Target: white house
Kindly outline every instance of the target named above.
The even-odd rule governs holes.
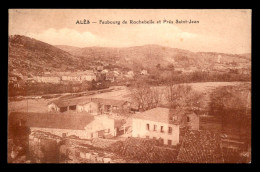
[[[140,113],[134,115],[132,121],[132,137],[137,137],[161,140],[162,143],[166,145],[175,145],[179,143],[179,124],[174,123],[172,118],[171,117],[170,113],[170,109],[166,108],[160,108],[158,107],[153,109]]]
[[[50,83],[59,83],[61,79],[62,78],[55,76],[37,76],[33,78],[37,81],[35,82]]]
[[[72,73],[63,73],[59,74],[61,75],[61,80],[64,81],[80,81],[78,82],[89,81],[96,80],[96,76],[92,70],[85,70],[87,71]]]
[[[99,111],[99,106],[96,102],[90,101],[89,102],[81,103],[77,105],[76,110],[78,112],[87,112],[93,115],[97,115]]]
[[[93,115],[85,115],[77,114],[79,115],[69,114],[62,114],[40,113],[14,112],[9,115],[11,124],[20,123],[30,128],[31,132],[38,131],[49,132],[53,134],[61,137],[74,135],[79,137],[81,139],[89,139],[108,136],[109,135],[113,137],[117,135],[117,132],[120,127],[115,119],[110,118],[105,115],[91,116]]]

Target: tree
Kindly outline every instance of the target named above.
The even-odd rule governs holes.
[[[161,102],[163,93],[163,92],[160,88],[156,87],[154,87],[149,89],[151,89],[152,98],[153,104],[156,108]]]
[[[162,92],[159,88],[155,87],[151,87],[145,82],[141,81],[137,81],[131,88],[131,96],[135,103],[136,102],[138,106],[138,109],[147,110],[156,107],[160,104],[162,97]]]
[[[249,101],[250,94],[250,90],[246,89],[241,86],[223,86],[225,87],[220,87],[218,88],[214,91],[213,92],[210,97],[210,114],[221,118],[222,127],[222,131],[225,132],[224,130],[228,128],[232,128],[237,130],[239,133],[240,140],[242,136],[242,131],[244,131],[249,132],[251,124],[250,125],[251,119],[251,107]],[[249,135],[248,133],[245,135]]]
[[[180,108],[197,112],[200,111],[202,106],[203,102],[202,100],[203,96],[201,93],[194,91],[190,85],[186,85],[182,84],[175,85],[171,83],[168,86],[166,94],[166,97],[172,109],[173,108]]]

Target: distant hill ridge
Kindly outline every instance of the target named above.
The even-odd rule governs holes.
[[[218,63],[229,63],[233,62],[240,63],[250,63],[251,59],[251,54],[231,54],[212,52],[193,52],[186,50],[155,45],[149,45],[120,48],[98,47],[87,47],[83,48],[67,46],[57,45],[57,47],[74,55],[92,59],[94,57],[101,60],[106,61],[112,60],[113,61],[118,61],[118,63],[125,65],[131,68],[133,66],[139,65],[142,68],[148,68],[155,67],[158,63],[165,66],[171,64],[172,64],[176,67],[199,67],[204,68],[208,66],[217,64]]]
[[[190,67],[194,67],[203,68],[221,63],[237,62],[238,64],[251,63],[251,54],[242,54],[238,55],[234,54],[228,54],[213,52],[197,52],[197,53],[186,50],[155,45],[147,45],[121,48],[99,47],[88,47],[82,48],[64,45],[58,45],[54,46],[35,39],[20,35],[15,35],[13,36],[9,36],[9,70],[16,69],[24,74],[29,73],[36,74],[41,71],[62,71],[85,70],[89,69],[91,65],[95,64],[99,61],[131,69],[138,69],[136,68],[145,69],[154,68],[158,64],[165,66],[172,64],[176,67],[181,67],[185,68]]]

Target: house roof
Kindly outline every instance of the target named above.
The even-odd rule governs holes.
[[[85,70],[87,71],[72,72],[58,72],[54,73],[54,75],[59,76],[78,76],[78,77],[86,75],[94,75],[94,72],[91,70]]]
[[[13,124],[15,122],[19,122],[19,120],[23,120],[24,121],[26,126],[31,127],[48,128],[65,129],[80,130],[84,130],[84,127],[92,121],[94,120],[94,117],[88,114],[76,114],[78,115],[72,114],[60,114],[54,113],[56,114],[48,113],[42,113],[22,112],[13,112],[8,116],[9,120],[8,118],[9,125]]]
[[[76,105],[80,104],[80,105],[89,103],[91,100],[90,98],[76,97],[77,98],[65,99],[60,99],[49,102],[48,105],[53,103],[54,104],[59,107],[64,107]]]
[[[92,98],[91,101],[104,105],[120,106],[124,105],[124,104],[128,102],[124,100],[107,99],[97,98]]]
[[[141,119],[146,120],[154,121],[156,122],[169,123],[169,119],[170,109],[166,108],[156,107],[158,108],[151,109],[141,113],[138,113],[134,115],[133,114],[133,118]]]
[[[86,100],[86,101],[81,102],[76,105],[83,105],[81,106],[91,103],[96,103],[90,100]]]
[[[177,160],[181,162],[194,163],[223,163],[223,160],[221,148],[220,149],[221,138],[219,133],[212,132],[205,130],[188,130],[185,135],[179,151],[179,153],[177,157]]]

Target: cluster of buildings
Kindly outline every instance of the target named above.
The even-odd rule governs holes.
[[[231,154],[234,154],[234,158],[240,158],[236,154],[244,145],[244,143],[231,140],[221,135],[221,125],[215,125],[217,122],[207,116],[202,117],[192,112],[184,111],[162,107],[158,107],[142,112],[137,112],[131,115],[131,103],[124,100],[118,100],[98,98],[80,98],[54,100],[48,103],[48,113],[13,112],[9,116],[9,123],[15,123],[29,127],[32,133],[35,131],[40,131],[50,133],[62,137],[66,137],[75,136],[80,139],[85,139],[104,138],[109,139],[117,137],[125,133],[128,137],[132,137],[155,140],[159,146],[165,146],[176,149],[178,146],[178,155],[175,159],[179,162],[198,163],[202,162],[211,163],[219,163],[228,162],[227,160]],[[121,118],[114,118],[113,114],[121,115],[124,113],[130,114],[131,119],[131,123],[127,123]],[[245,155],[240,155],[248,158],[251,154],[243,148]]]
[[[35,76],[28,78],[27,79],[28,82],[50,83],[58,83],[71,81],[72,82],[76,82],[93,81],[97,81],[108,80],[112,82],[116,81],[117,80],[121,80],[124,78],[129,79],[133,79],[135,75],[135,73],[131,70],[125,73],[122,73],[116,70],[112,70],[110,71],[101,67],[96,68],[98,69],[93,70],[89,70],[78,72],[58,72],[54,73],[46,72],[42,75]],[[148,74],[147,70],[142,70],[139,75],[146,75]]]
[[[42,76],[36,76],[32,78],[37,82],[48,83],[59,83],[63,81],[75,81],[77,82],[90,81],[94,80],[95,81],[97,80],[96,75],[93,71],[89,70],[81,72],[73,72],[75,73],[67,72],[61,72],[50,74],[52,73],[47,72]]]
[[[132,115],[131,132],[129,136],[139,138],[156,140],[159,146],[167,147],[179,150],[176,159],[177,162],[186,163],[215,163],[236,162],[241,160],[241,157],[250,160],[250,151],[244,149],[241,152],[241,147],[245,143],[230,140],[224,137],[220,133],[205,129],[201,129],[199,126],[199,117],[193,113],[187,113],[180,115],[174,110],[167,108],[158,107],[144,112],[136,113]],[[113,118],[109,115],[100,112],[93,115],[90,111],[83,113],[52,113],[54,112],[44,113],[12,112],[9,117],[9,123],[16,123],[29,127],[32,133],[42,131],[40,132],[50,133],[62,137],[71,137],[73,136],[80,139],[86,139],[103,138],[110,139],[126,133],[126,123],[122,120]],[[106,103],[102,104],[103,100],[95,100],[92,102],[101,102],[103,107]],[[95,107],[92,111],[99,109]],[[116,105],[111,102],[111,106]],[[238,157],[237,151],[240,153]],[[87,109],[89,110],[90,104]]]
[[[51,112],[68,112],[87,113],[92,115],[105,114],[112,113],[116,113],[129,112],[131,107],[131,106],[130,102],[123,100],[106,99],[100,98],[83,98],[85,99],[79,98],[74,98],[76,99],[64,100],[60,100],[52,101],[48,103],[48,111]]]
[[[18,77],[14,75],[10,75],[8,79],[8,84],[11,85],[9,84],[13,85],[14,88],[19,88],[20,86],[18,82],[16,81],[18,81]]]
[[[161,142],[159,144],[171,145],[169,146],[176,145],[179,143],[180,128],[187,127],[193,130],[199,130],[199,120],[198,116],[194,113],[187,113],[180,115],[180,112],[172,110],[168,108],[158,107],[144,112],[137,113],[132,116],[132,137],[138,137],[150,139],[155,139]],[[97,117],[101,115],[107,115],[113,113],[115,114],[130,113],[131,109],[131,103],[127,101],[121,100],[106,99],[96,98],[90,98],[82,100],[81,98],[78,98],[70,100],[59,100],[53,101],[48,104],[48,111],[51,113],[55,112],[59,114],[69,114],[73,113],[84,114]]]
[[[116,68],[113,70],[104,69],[103,66],[99,66],[91,70],[80,71],[74,72],[48,72],[40,73],[34,76],[33,75],[27,76],[19,76],[23,81],[30,83],[54,83],[54,84],[70,82],[77,82],[81,83],[85,81],[89,81],[90,82],[95,81],[99,82],[100,81],[111,81],[111,82],[127,80],[128,79],[132,79],[137,75],[148,75],[148,74],[147,70],[141,70],[141,71],[137,73],[131,70],[129,71],[121,71]],[[16,84],[18,83],[18,74],[12,75],[14,74],[9,74],[9,84]]]
[[[89,139],[102,137],[103,138],[108,136],[113,137],[118,136],[118,133],[125,133],[127,127],[131,127],[131,136],[149,139],[154,139],[158,141],[158,144],[171,146],[179,144],[180,140],[180,129],[184,127],[188,127],[193,130],[199,130],[199,123],[197,115],[193,113],[188,113],[181,115],[176,111],[166,108],[159,107],[143,112],[139,112],[131,115],[132,121],[130,126],[126,126],[125,121],[113,118],[110,114],[115,114],[119,115],[131,113],[131,103],[124,100],[119,100],[96,98],[88,98],[86,99],[78,98],[72,99],[64,99],[52,101],[48,103],[48,113],[30,113],[18,112],[11,115],[13,119],[17,120],[30,128],[32,132],[38,130],[62,136],[67,136],[74,135],[82,139]]]

